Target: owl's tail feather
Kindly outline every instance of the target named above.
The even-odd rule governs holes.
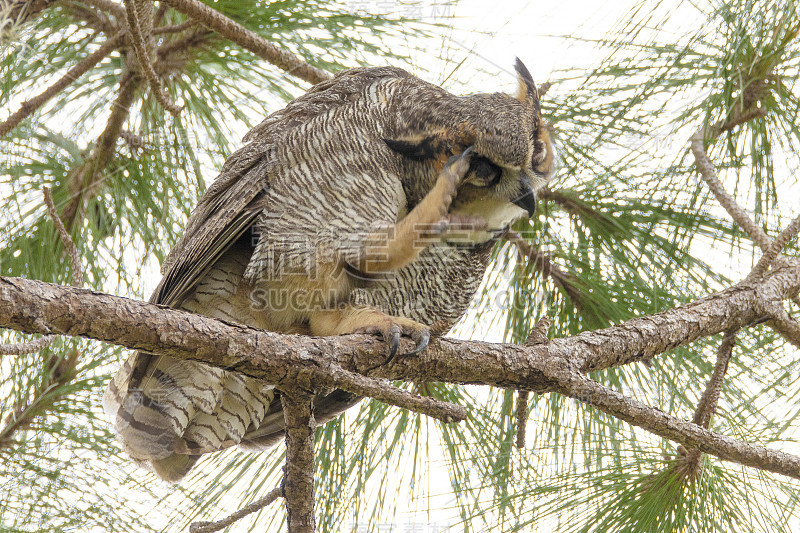
[[[153,471],[167,481],[177,481],[187,474],[202,453],[220,450],[240,443],[245,434],[260,427],[270,405],[275,398],[275,391],[271,386],[259,380],[200,363],[147,354],[139,352],[129,358],[110,382],[103,399],[104,408],[111,418],[123,448],[137,463]]]
[[[104,408],[112,420],[122,447],[136,463],[152,471],[166,481],[177,482],[186,475],[203,454],[221,450],[236,445],[244,449],[263,450],[283,440],[285,424],[279,395],[272,386],[256,379],[200,363],[137,352],[127,360],[110,382],[103,399]],[[317,424],[322,425],[358,402],[361,398],[341,390],[334,390],[314,398],[314,413]]]

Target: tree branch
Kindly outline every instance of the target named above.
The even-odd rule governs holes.
[[[800,457],[737,440],[710,431],[691,422],[682,420],[616,392],[582,375],[576,370],[572,369],[566,361],[555,358],[550,361],[545,370],[545,376],[558,382],[553,390],[593,406],[606,413],[687,447],[696,449],[736,463],[800,479]]]
[[[284,414],[286,431],[286,460],[284,470],[284,495],[287,513],[288,533],[315,533],[314,500],[314,434],[316,426],[312,410],[313,393],[295,389],[289,391],[281,390],[281,400]]]
[[[777,303],[768,310],[771,319],[766,324],[771,328],[782,336],[790,343],[800,350],[800,323],[793,319],[781,304]]]
[[[126,13],[125,8],[121,3],[110,0],[81,0],[82,2],[91,6],[98,10],[107,12],[111,14],[120,21],[124,21],[126,18]]]
[[[790,241],[800,232],[800,215],[798,215],[770,244],[759,261],[748,276],[749,279],[756,279],[762,276],[774,263],[785,246]]]
[[[585,307],[582,294],[576,285],[576,281],[575,276],[564,271],[550,259],[549,255],[542,252],[526,240],[517,231],[509,230],[503,236],[506,241],[515,245],[518,251],[520,256],[533,265],[533,266],[542,276],[550,278],[568,297],[577,310],[580,311]]]
[[[517,428],[515,445],[519,449],[524,449],[525,445],[527,421],[528,412],[527,412],[529,396],[529,391],[525,390],[518,390],[516,413]],[[548,333],[551,323],[550,319],[546,316],[540,318],[530,332],[524,344],[530,346],[549,343]],[[513,232],[524,242],[521,236]]]
[[[730,331],[725,334],[717,351],[717,360],[711,377],[707,383],[706,388],[698,404],[692,422],[703,428],[709,429],[711,418],[716,411],[725,375],[736,344],[737,331]],[[702,470],[702,452],[695,447],[681,454],[681,459],[674,465],[682,477],[694,480],[698,478]]]
[[[253,53],[291,75],[313,84],[332,78],[330,74],[307,63],[299,57],[278,47],[236,22],[217,11],[196,0],[163,0],[167,5],[199,22],[205,26]]]
[[[747,213],[725,190],[715,171],[714,167],[705,150],[705,140],[714,139],[722,133],[722,126],[708,127],[703,126],[691,137],[691,150],[694,156],[697,168],[702,178],[718,201],[731,217],[750,237],[765,253],[769,247],[771,240],[766,234],[750,217]]]
[[[233,513],[227,517],[221,520],[213,522],[208,522],[198,521],[191,524],[189,530],[190,533],[213,533],[229,526],[248,515],[260,510],[272,503],[283,495],[283,487],[281,486],[274,489],[262,498]]]
[[[78,168],[74,170],[70,176],[68,184],[70,199],[62,213],[66,226],[71,228],[82,213],[85,203],[85,199],[94,195],[103,181],[102,172],[114,155],[117,140],[121,134],[125,121],[128,117],[136,95],[136,91],[140,84],[141,78],[128,70],[122,74],[119,84],[119,91],[116,98],[111,107],[111,112],[107,121],[106,126],[89,158]]]
[[[433,398],[416,395],[404,390],[392,386],[385,382],[356,373],[345,370],[337,365],[332,364],[327,367],[325,372],[331,379],[336,387],[361,396],[368,396],[388,404],[393,405],[433,417],[446,423],[459,422],[465,420],[467,416],[466,407],[441,401]]]
[[[14,0],[0,0],[0,31],[7,30],[6,26],[12,26],[24,24],[30,20],[39,13],[54,4],[57,0],[28,0],[24,1]]]
[[[131,349],[202,361],[264,379],[276,385],[296,383],[300,374],[314,374],[318,379],[327,373],[326,365],[332,362],[349,371],[362,372],[385,358],[385,345],[372,336],[360,335],[315,338],[296,335],[282,335],[219,321],[182,311],[92,291],[21,278],[0,277],[0,326],[30,333],[57,333],[106,341]],[[633,319],[616,326],[552,340],[542,345],[493,344],[442,339],[432,344],[424,355],[398,358],[391,366],[376,368],[375,375],[383,378],[482,384],[532,390],[545,390],[550,381],[543,379],[542,366],[547,359],[557,357],[568,360],[585,373],[642,360],[701,338],[748,325],[767,315],[766,306],[794,296],[800,292],[800,261],[794,260],[771,272],[758,282],[738,285],[688,304],[653,315]],[[326,376],[319,386],[337,386],[334,379]]]
[[[113,14],[107,10],[98,8],[85,1],[70,0],[63,3],[67,12],[71,17],[84,24],[95,31],[111,36],[125,27],[125,19],[118,20]]]
[[[127,13],[127,19],[131,36],[131,41],[141,69],[147,79],[152,92],[155,98],[163,108],[174,116],[178,116],[182,108],[174,103],[163,89],[156,73],[150,60],[149,52],[149,48],[147,44],[152,27],[148,28],[144,27],[140,23],[138,11],[139,4],[135,4],[136,0],[125,0],[125,5]],[[152,10],[152,3],[148,0],[138,0],[146,2],[148,7]]]

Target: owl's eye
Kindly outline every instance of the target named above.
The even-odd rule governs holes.
[[[471,159],[466,181],[467,182],[479,187],[490,187],[496,185],[500,180],[502,173],[502,169],[483,156],[473,156]]]

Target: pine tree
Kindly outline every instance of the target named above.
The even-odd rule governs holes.
[[[800,72],[800,20],[795,3],[788,0],[713,1],[670,5],[645,1],[596,45],[608,54],[590,73],[567,69],[554,78],[542,105],[558,143],[560,170],[540,198],[541,215],[514,228],[521,237],[498,247],[479,297],[453,333],[467,339],[504,328],[506,342],[535,343],[606,327],[676,307],[765,272],[761,258],[781,232],[784,257],[797,257],[798,180],[794,175],[800,150],[796,85]],[[410,20],[362,15],[326,2],[208,2],[215,12],[254,32],[225,35],[200,24],[191,0],[118,3],[108,0],[0,0],[6,21],[0,29],[0,141],[1,159],[0,274],[69,284],[79,269],[86,287],[145,300],[158,278],[158,269],[206,185],[247,128],[338,68],[404,60],[388,54],[380,40],[427,34],[434,29]],[[374,531],[389,523],[469,531],[791,531],[799,525],[797,479],[722,460],[639,429],[597,408],[596,398],[415,381],[408,390],[468,407],[468,420],[451,426],[375,401],[366,401],[316,432],[316,506],[319,531]],[[62,336],[47,347],[0,357],[0,452],[5,496],[0,502],[0,529],[9,531],[184,530],[191,521],[216,519],[271,492],[282,478],[283,446],[256,455],[233,450],[208,457],[184,483],[167,487],[133,466],[119,451],[98,407],[103,389],[125,349]],[[797,297],[789,313],[768,313],[759,323],[700,339],[641,361],[589,374],[597,382],[670,414],[736,439],[795,452],[800,408],[795,374],[800,341]],[[241,520],[233,527],[277,531],[285,527],[284,511],[277,504]],[[51,188],[57,211],[77,247],[81,268],[75,268],[42,198],[43,187]],[[290,76],[271,50],[276,47],[305,64],[300,79]],[[678,35],[665,29],[678,16],[698,23]],[[520,402],[529,416],[520,439]],[[142,42],[130,34],[133,9]],[[0,341],[21,342],[19,334],[3,332]]]

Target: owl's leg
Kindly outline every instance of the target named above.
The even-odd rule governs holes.
[[[484,221],[461,215],[448,215],[448,210],[460,181],[468,171],[472,152],[471,147],[458,156],[454,156],[445,166],[440,174],[434,187],[410,213],[386,232],[370,235],[357,258],[357,270],[370,275],[400,269],[414,260],[429,245],[448,231],[460,229],[477,229],[475,225],[485,224]]]
[[[430,338],[430,328],[416,321],[402,317],[394,317],[370,307],[349,305],[342,308],[331,310],[321,310],[311,315],[310,320],[311,335],[327,336],[357,333],[380,334],[390,347],[390,353],[386,363],[391,362],[397,352],[401,336],[406,335],[415,341],[415,350],[403,355],[414,355],[423,351],[428,345]]]

